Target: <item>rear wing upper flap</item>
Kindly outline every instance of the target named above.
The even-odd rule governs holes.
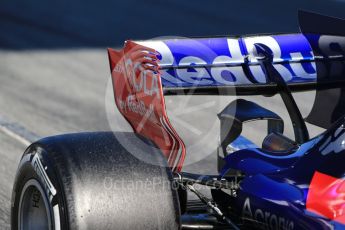
[[[161,40],[141,41],[135,42],[127,41],[125,47],[122,51],[124,56],[126,51],[137,47],[146,48],[147,52],[156,55],[146,67],[150,66],[159,68],[163,92],[166,95],[183,93],[213,95],[211,94],[232,95],[268,95],[276,93],[276,85],[268,80],[255,57],[255,43],[261,43],[266,45],[273,51],[274,57],[273,61],[275,67],[285,80],[290,87],[291,91],[302,91],[315,89],[317,84],[317,69],[315,63],[315,50],[311,47],[313,41],[301,34],[278,34],[276,35],[270,35],[235,38],[231,37],[178,39],[173,38]],[[325,87],[333,87],[325,85]]]
[[[270,35],[234,38],[230,37],[206,38],[192,38],[156,40],[138,42],[142,45],[150,47],[154,49],[158,52],[159,64],[163,87],[165,94],[177,94],[187,92],[190,94],[203,94],[207,95],[214,94],[246,95],[261,94],[268,95],[276,92],[276,85],[268,80],[255,57],[255,43],[262,43],[266,45],[273,51],[274,57],[273,59],[274,65],[289,85],[291,85],[293,91],[300,91],[309,90],[315,88],[316,72],[312,50],[307,40],[302,34],[279,34],[277,35]]]

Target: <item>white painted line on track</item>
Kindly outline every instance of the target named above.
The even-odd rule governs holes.
[[[39,136],[33,133],[22,126],[20,124],[13,122],[10,121],[4,117],[0,115],[0,131],[1,131],[9,136],[13,138],[22,144],[26,146],[28,146],[32,143],[40,138]]]

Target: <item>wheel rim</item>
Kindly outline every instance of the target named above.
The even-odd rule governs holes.
[[[21,193],[19,205],[18,226],[20,230],[42,230],[51,229],[51,219],[52,213],[50,207],[50,205],[42,187],[38,181],[34,179],[30,179],[32,180],[27,181],[23,188]]]

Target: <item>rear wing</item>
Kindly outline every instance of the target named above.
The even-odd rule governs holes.
[[[158,52],[159,64],[164,94],[167,95],[184,93],[193,94],[218,95],[258,95],[263,94],[267,95],[276,93],[276,84],[268,80],[255,57],[255,43],[260,43],[268,46],[274,52],[274,65],[287,82],[292,91],[301,91],[314,89],[316,81],[316,70],[312,50],[306,38],[301,34],[280,34],[276,35],[235,37],[201,38],[186,38],[146,41],[138,42],[138,44],[154,49]]]
[[[177,171],[181,170],[186,152],[185,144],[171,125],[165,109],[164,95],[188,94],[209,95],[272,95],[277,93],[278,88],[276,83],[272,82],[265,74],[256,56],[257,50],[255,44],[262,44],[268,47],[273,52],[273,65],[282,77],[292,92],[316,89],[333,89],[335,84],[327,84],[333,81],[318,83],[318,77],[321,70],[317,68],[317,64],[319,56],[314,54],[316,50],[309,36],[302,34],[279,34],[273,35],[234,37],[200,38],[175,38],[160,40],[138,41],[127,41],[123,49],[119,51],[108,49],[113,84],[116,104],[122,114],[133,128],[134,131],[152,140],[163,152],[167,158],[170,167]],[[329,122],[323,124],[310,116],[308,121],[326,128]],[[314,114],[320,111],[315,109]]]
[[[119,110],[132,127],[134,131],[152,140],[163,152],[167,158],[170,167],[177,171],[181,170],[186,152],[185,144],[171,125],[165,109],[164,95],[171,95],[184,93],[212,95],[225,94],[229,95],[244,94],[263,94],[267,95],[276,93],[276,84],[268,81],[253,53],[254,43],[264,43],[274,51],[274,65],[294,91],[305,90],[315,87],[316,75],[312,52],[308,42],[303,35],[295,34],[285,34],[283,35],[259,36],[238,38],[226,37],[219,38],[177,39],[158,40],[133,42],[127,41],[123,49],[118,51],[109,48],[108,51],[116,104]]]

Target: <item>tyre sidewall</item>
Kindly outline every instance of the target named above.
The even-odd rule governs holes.
[[[53,169],[45,157],[45,151],[36,146],[32,146],[24,154],[19,164],[13,188],[12,196],[11,217],[11,227],[13,230],[19,228],[18,223],[20,203],[22,192],[26,183],[32,179],[38,182],[42,189],[44,194],[41,194],[48,200],[51,223],[51,229],[57,230],[64,229],[68,229],[67,215],[65,215],[66,208],[64,206],[64,200],[62,191],[58,181],[58,177],[56,177]]]

